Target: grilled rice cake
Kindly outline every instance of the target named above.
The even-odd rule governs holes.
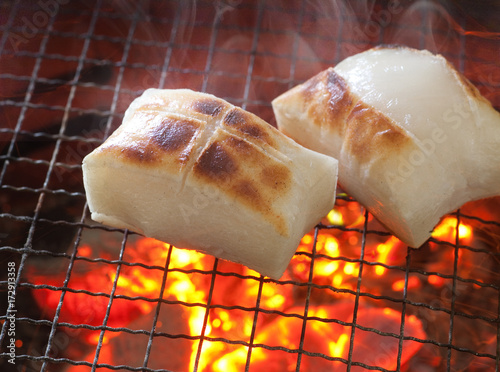
[[[84,184],[92,219],[110,226],[128,229],[182,248],[193,249],[235,262],[241,263],[262,274],[276,279],[282,276],[303,235],[311,229],[332,209],[335,199],[337,176],[337,160],[302,147],[256,116],[212,95],[182,89],[176,90],[149,89],[133,102],[126,112],[122,124],[106,141],[83,160]]]
[[[307,147],[339,159],[339,185],[361,203],[398,238],[412,247],[419,247],[429,238],[433,229],[443,215],[456,209],[468,201],[500,195],[500,115],[469,81],[441,56],[429,52],[402,47],[378,47],[346,59],[333,68],[328,69],[286,92],[272,102],[279,130]]]

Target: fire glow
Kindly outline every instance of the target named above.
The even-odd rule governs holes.
[[[114,298],[107,318],[107,326],[113,328],[127,327],[142,316],[152,318],[160,297],[181,308],[183,316],[178,321],[185,321],[186,337],[194,340],[183,370],[218,371],[230,372],[244,370],[247,361],[253,370],[288,371],[296,368],[299,350],[307,351],[300,356],[303,370],[344,370],[350,353],[353,362],[395,370],[398,362],[404,364],[422,347],[422,343],[412,341],[407,338],[425,339],[426,335],[421,321],[414,315],[409,315],[380,301],[378,305],[360,300],[355,313],[352,299],[357,290],[362,261],[343,257],[345,249],[358,249],[359,240],[354,231],[340,232],[322,228],[315,238],[314,231],[304,236],[285,276],[277,283],[263,279],[255,272],[240,265],[219,261],[215,267],[218,274],[214,282],[210,284],[215,263],[214,258],[197,252],[175,248],[150,238],[139,237],[125,247],[123,262],[134,263],[117,269],[117,264],[104,263],[94,270],[81,273],[73,272],[68,284],[58,321],[62,323],[85,324],[96,327],[102,325],[110,301],[109,294],[115,284]],[[423,285],[418,277],[397,280],[387,275],[388,268],[401,258],[402,242],[388,234],[365,248],[365,256],[370,258],[372,270],[363,272],[363,278],[378,278],[394,292],[417,288]],[[119,331],[84,330],[87,342],[96,346],[101,338],[103,346],[97,363],[115,364],[114,356],[120,351],[113,349],[113,339],[121,336]],[[460,240],[466,242],[472,240],[472,228],[453,217],[447,217],[435,230],[433,238],[454,243],[458,230]],[[53,317],[61,297],[61,290],[44,289],[34,291],[35,300],[45,310],[47,318]],[[343,207],[342,213],[335,210],[328,215],[326,222],[337,225],[356,226],[360,219]],[[93,247],[84,243],[78,249],[78,259],[85,260],[92,256]],[[316,287],[308,296],[310,303],[304,307],[307,286],[289,285],[297,282],[308,283],[310,279]],[[33,282],[58,286],[60,278],[51,282],[45,277],[33,276]],[[437,287],[444,285],[439,277],[429,276],[429,283]],[[87,366],[72,366],[71,371],[87,371]],[[91,364],[95,356],[95,349],[86,358]],[[163,332],[160,320],[155,326],[155,332]],[[400,325],[403,319],[405,323],[404,334],[400,335]],[[162,280],[166,274],[165,287],[161,296]],[[380,335],[366,328],[380,330]],[[222,340],[235,341],[230,346]],[[377,290],[369,289],[369,293],[377,294]],[[312,357],[307,352],[322,355]],[[162,269],[167,262],[167,273]],[[206,290],[211,284],[214,290]],[[275,349],[286,348],[288,352]]]

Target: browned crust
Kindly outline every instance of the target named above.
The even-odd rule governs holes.
[[[162,150],[164,153],[173,154],[183,152],[188,146],[199,130],[200,129],[196,122],[184,119],[180,119],[168,117],[162,120],[161,124],[153,128],[150,132],[152,143]]]
[[[110,154],[114,158],[128,164],[154,168],[174,174],[183,173],[183,183],[191,176],[205,184],[212,185],[234,200],[251,210],[262,215],[282,236],[288,236],[289,232],[285,219],[274,206],[277,199],[286,197],[292,182],[292,172],[287,165],[269,154],[270,146],[275,149],[282,134],[260,118],[240,108],[235,107],[223,100],[205,94],[185,95],[182,100],[174,95],[164,100],[166,104],[148,103],[138,105],[128,118],[131,130],[125,126],[119,129],[99,148],[99,152]],[[182,107],[182,116],[171,112],[174,107]]]
[[[386,116],[370,106],[359,100],[347,120],[347,130],[344,139],[344,150],[356,157],[357,161],[361,163],[365,163],[377,158],[396,156],[405,147],[411,144],[411,138],[399,127],[394,125],[393,121]]]
[[[228,108],[228,103],[225,102],[219,99],[208,97],[206,98],[201,98],[191,103],[191,109],[196,112],[213,117],[217,117],[227,106]]]
[[[357,100],[350,92],[344,79],[335,72],[333,68],[328,68],[307,81],[300,86],[300,94],[306,108],[308,117],[311,121],[311,124],[342,137],[345,133],[347,119]]]
[[[316,75],[301,85],[298,93],[305,103],[310,124],[318,127],[320,132],[327,132],[343,139],[344,152],[350,153],[360,164],[368,162],[376,157],[393,155],[399,152],[411,139],[405,131],[384,114],[366,104],[350,91],[347,83],[332,67]]]
[[[126,133],[122,131],[117,131],[99,148],[99,152],[104,153],[112,153],[112,156],[125,162],[142,166],[157,166],[161,163],[169,163],[179,169],[186,165],[194,148],[194,143],[196,139],[200,134],[203,126],[201,122],[194,119],[171,117],[166,117],[159,121],[154,114],[146,114],[142,112],[135,113],[140,117],[133,119],[142,121],[146,129],[140,133]]]
[[[226,113],[222,120],[222,125],[240,133],[244,138],[252,142],[259,142],[264,143],[272,147],[276,147],[276,142],[274,138],[276,134],[272,132],[273,128],[261,119],[254,115],[238,107],[234,107]]]
[[[220,142],[213,142],[204,150],[197,160],[193,168],[195,173],[206,179],[208,179],[214,182],[225,182],[235,175],[238,171],[237,162],[227,150],[225,145]]]
[[[333,69],[328,69],[326,76],[326,89],[329,94],[327,108],[328,117],[330,122],[344,122],[353,108],[357,100],[350,92],[344,79],[337,74]],[[343,133],[346,128],[343,127],[336,127]]]
[[[279,233],[285,236],[289,234],[284,218],[273,207],[273,201],[287,191],[292,179],[292,173],[286,165],[268,156],[259,148],[249,142],[224,131],[219,131],[217,136],[203,151],[193,166],[193,176],[208,184],[212,184],[243,205],[258,212],[266,219],[273,224]]]

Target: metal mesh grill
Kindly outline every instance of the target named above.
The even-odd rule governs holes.
[[[0,7],[0,87],[1,95],[0,252],[2,259],[1,370],[124,370],[137,371],[231,370],[229,364],[220,364],[223,356],[239,355],[235,370],[338,370],[499,371],[500,361],[500,199],[470,203],[450,215],[449,238],[436,235],[419,251],[399,244],[353,199],[339,191],[336,209],[340,214],[326,219],[304,238],[284,278],[276,282],[232,264],[201,255],[190,265],[182,265],[182,251],[125,231],[98,225],[90,220],[81,178],[81,159],[117,128],[129,103],[147,87],[186,88],[212,93],[256,114],[274,125],[270,102],[274,97],[348,56],[382,43],[400,43],[441,53],[478,87],[498,110],[500,103],[499,41],[493,18],[467,7],[468,2],[388,1],[377,2],[261,1],[84,1],[43,0],[36,2],[4,1]],[[397,253],[383,259],[382,251],[389,243],[398,245]],[[228,316],[240,321],[239,330],[223,328]],[[462,228],[474,229],[474,238],[461,237]],[[325,267],[343,275],[320,276]],[[196,326],[190,329],[189,316],[196,317]],[[424,333],[417,332],[414,323],[417,318]],[[340,244],[336,255],[328,248]]]

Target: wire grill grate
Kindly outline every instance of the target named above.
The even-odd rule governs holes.
[[[1,306],[1,370],[99,370],[162,371],[206,370],[206,349],[216,344],[226,349],[217,356],[243,350],[241,370],[254,371],[261,355],[271,355],[271,362],[286,363],[295,371],[306,370],[319,361],[333,370],[417,370],[425,365],[428,370],[500,370],[500,239],[499,201],[477,202],[449,215],[455,219],[451,229],[453,239],[432,238],[427,246],[419,250],[401,247],[398,259],[386,261],[375,255],[373,247],[391,238],[357,202],[342,193],[336,203],[347,215],[357,213],[350,223],[322,223],[315,228],[309,243],[300,246],[291,265],[306,268],[277,282],[206,256],[207,266],[179,266],[175,260],[178,250],[165,245],[160,261],[146,261],[133,254],[141,237],[136,234],[95,224],[89,218],[81,177],[81,159],[107,137],[119,124],[127,105],[147,87],[173,88],[186,87],[215,94],[274,123],[270,102],[278,94],[348,56],[381,43],[399,42],[440,52],[471,79],[498,110],[499,106],[498,36],[459,32],[471,26],[464,14],[431,2],[361,1],[342,3],[311,1],[184,1],[113,2],[104,0],[68,3],[50,0],[33,3],[6,1],[1,5],[0,20],[0,118],[0,161],[0,236],[2,265],[15,264],[15,324],[15,364],[9,364],[10,303]],[[311,348],[310,333],[313,328],[331,329],[335,337],[325,334],[324,343],[341,343],[337,329],[346,330],[345,355]],[[374,307],[397,309],[395,329],[366,323],[363,310]],[[150,275],[159,284],[153,293],[125,292],[121,282],[138,272]],[[368,362],[359,360],[359,339],[390,340],[391,349]],[[277,344],[264,338],[265,325],[280,319],[295,330],[287,344]],[[354,269],[348,284],[318,280],[318,270],[328,263]],[[211,333],[214,319],[225,311],[243,319],[240,333]],[[167,310],[185,322],[185,311],[199,312],[198,332],[171,324],[165,328]],[[324,251],[324,234],[355,239],[337,256]],[[193,278],[198,285],[185,297],[173,297],[171,284],[179,277]],[[268,302],[268,290],[291,290],[295,303],[272,306]],[[82,274],[106,270],[107,284],[102,287],[81,285]],[[75,297],[100,307],[99,319],[91,319],[84,310],[71,310]],[[341,316],[343,309],[332,315],[318,312],[318,304],[326,308],[336,302],[346,303],[348,317]],[[402,284],[398,290],[378,286],[376,270]],[[117,308],[148,311],[128,321],[117,321]],[[475,240],[465,241],[459,236],[462,222],[475,228]],[[425,336],[412,332],[413,316],[425,320]],[[169,351],[184,356],[183,365],[163,361]],[[253,287],[252,294],[239,295],[232,292],[246,285]],[[420,351],[408,362],[407,353],[416,344]],[[435,281],[438,295],[425,295]],[[5,273],[0,280],[3,289],[10,284]],[[53,310],[42,309],[40,295]],[[127,341],[135,347],[134,354],[127,347]],[[98,252],[85,253],[90,245]],[[93,345],[85,336],[95,337]],[[109,355],[110,350],[123,355]]]

